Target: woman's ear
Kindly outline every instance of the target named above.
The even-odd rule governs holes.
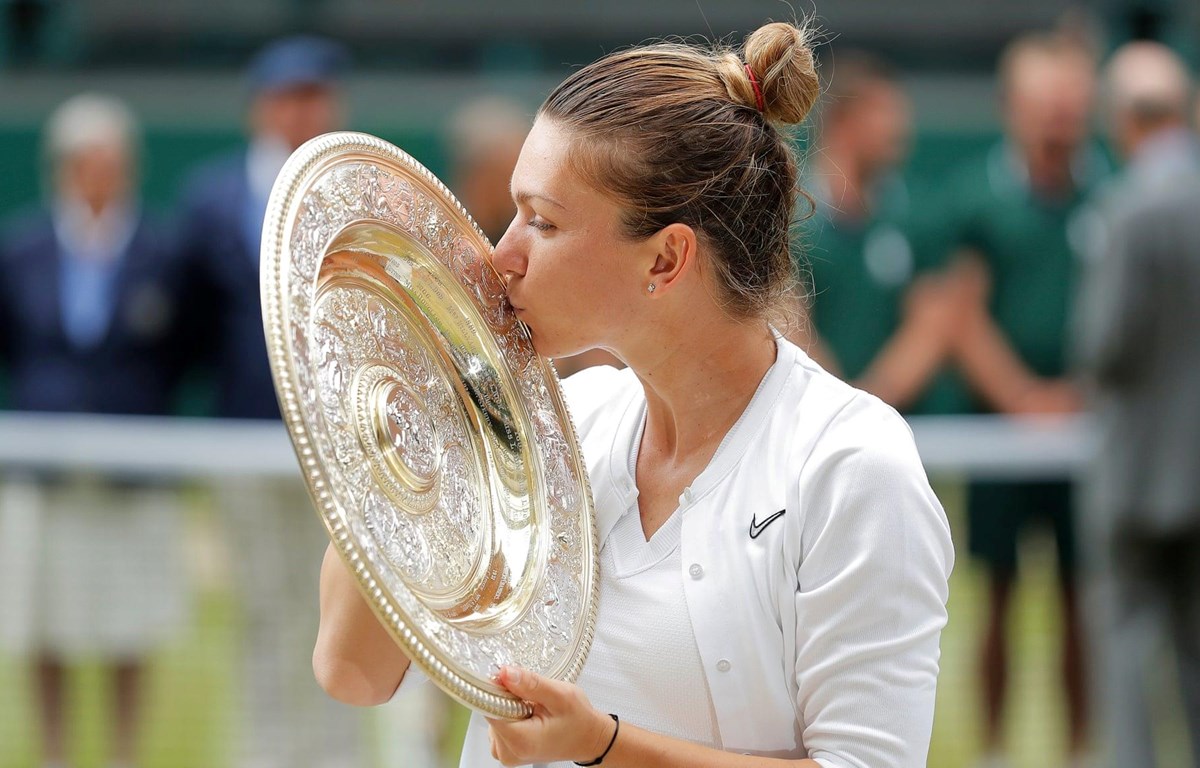
[[[658,296],[676,286],[696,266],[697,254],[697,238],[695,232],[690,226],[680,223],[672,223],[653,235],[650,242],[655,252],[654,261],[647,276],[647,283],[655,286],[653,292]]]

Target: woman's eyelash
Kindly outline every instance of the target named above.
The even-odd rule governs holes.
[[[547,231],[555,227],[550,223],[533,218],[528,221],[528,225],[533,227],[541,231]]]

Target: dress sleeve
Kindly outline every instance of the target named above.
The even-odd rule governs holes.
[[[946,517],[926,478],[906,423],[889,410],[862,419],[849,435],[813,454],[802,480],[802,502],[805,508],[796,593],[796,706],[809,756],[826,768],[917,768],[925,766],[932,726],[941,631],[947,620],[948,577],[953,563],[953,549]]]
[[[408,668],[397,687],[387,702],[393,704],[402,693],[410,691],[415,688],[421,687],[430,682],[430,678],[428,676],[420,666],[411,662]]]

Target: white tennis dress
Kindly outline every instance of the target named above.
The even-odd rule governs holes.
[[[589,468],[601,544],[600,595],[597,635],[578,682],[595,706],[648,730],[731,751],[785,758],[811,757],[827,768],[915,768],[925,765],[932,723],[939,653],[953,552],[947,520],[926,479],[906,423],[887,405],[826,373],[795,346],[779,337],[777,360],[703,472],[686,489],[672,518],[647,543],[641,530],[633,468],[646,408],[643,391],[633,373],[606,368],[585,370],[563,383]],[[460,768],[493,768],[485,720],[475,714],[467,731]]]

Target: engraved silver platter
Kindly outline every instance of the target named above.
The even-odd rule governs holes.
[[[286,163],[271,192],[262,241],[261,284],[267,346],[280,405],[317,512],[372,608],[409,657],[450,695],[472,708],[500,718],[523,718],[530,708],[493,682],[500,665],[517,664],[554,678],[573,681],[581,669],[593,636],[597,582],[596,532],[586,470],[555,373],[534,351],[528,335],[507,303],[503,282],[489,264],[490,244],[454,197],[430,172],[398,148],[367,134],[342,132],[318,137],[298,149]]]

